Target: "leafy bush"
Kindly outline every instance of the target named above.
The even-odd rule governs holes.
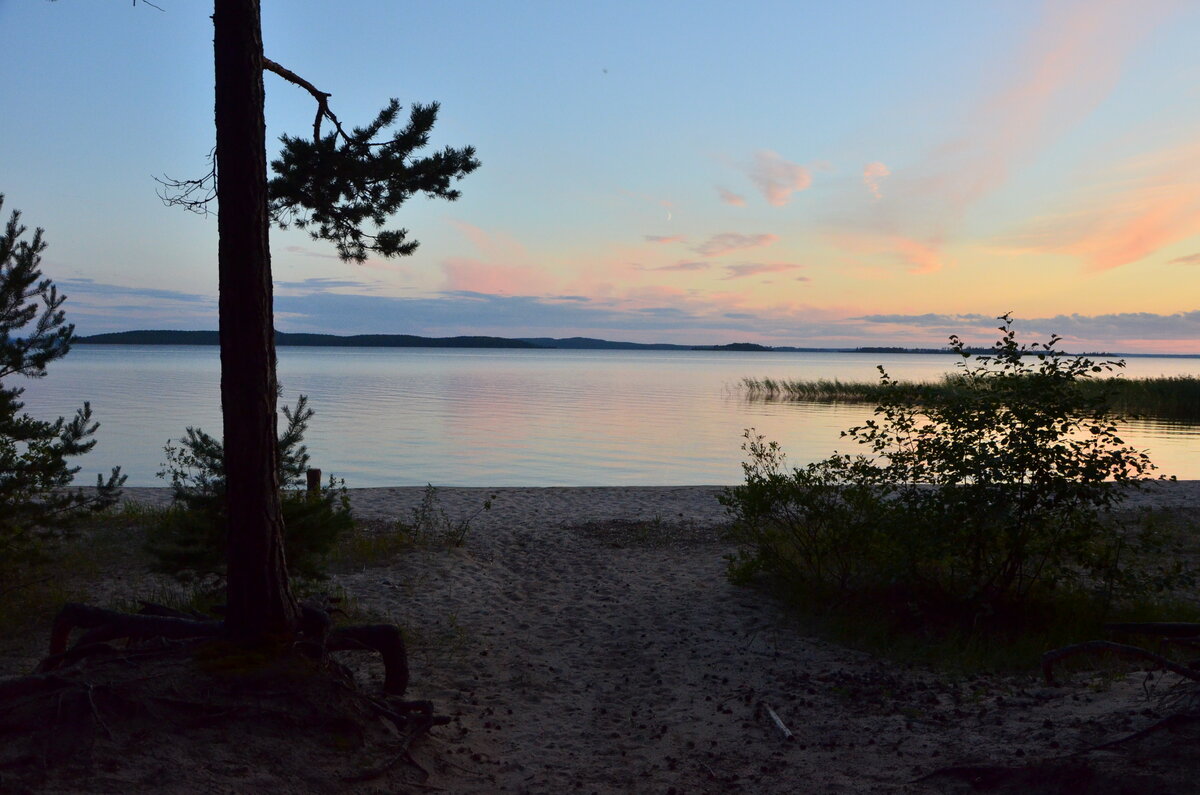
[[[66,297],[59,295],[51,280],[41,278],[40,255],[46,246],[39,228],[30,240],[21,240],[26,230],[20,223],[20,214],[14,211],[0,236],[0,562],[13,563],[37,554],[48,536],[59,531],[82,512],[100,510],[116,502],[125,479],[115,467],[107,480],[98,475],[95,492],[67,488],[81,467],[69,465],[68,459],[89,452],[96,443],[93,435],[98,427],[87,401],[70,421],[60,417],[53,421],[38,420],[22,412],[22,387],[6,387],[2,381],[12,376],[44,378],[48,364],[68,354],[74,335],[74,326],[66,323],[62,306]]]
[[[747,431],[745,484],[725,491],[722,500],[735,519],[741,548],[729,567],[734,578],[765,571],[810,594],[881,597],[923,615],[950,612],[969,621],[1025,605],[1032,596],[1063,587],[1098,586],[1106,592],[1147,588],[1150,579],[1128,570],[1130,556],[1119,552],[1151,542],[1151,536],[1128,530],[1111,520],[1111,511],[1126,494],[1119,486],[1138,483],[1154,468],[1146,454],[1123,443],[1101,391],[1076,389],[1076,383],[1122,366],[1123,362],[1077,358],[1057,351],[1058,337],[1028,346],[1017,343],[1010,316],[1005,314],[994,353],[975,357],[955,335],[950,346],[963,357],[957,390],[920,392],[900,387],[880,368],[883,393],[873,419],[842,434],[868,450],[864,455],[839,454],[788,472],[779,446]]]
[[[225,484],[223,443],[198,428],[188,427],[178,446],[170,441],[164,448],[167,460],[158,477],[170,480],[175,505],[152,527],[146,547],[155,558],[157,569],[183,580],[224,575],[226,555]],[[337,539],[354,525],[345,484],[333,478],[316,494],[304,489],[309,456],[302,438],[314,413],[302,394],[294,408],[282,407],[286,426],[279,438],[281,498],[284,527],[285,554],[290,573],[302,577],[321,577],[321,563]]]

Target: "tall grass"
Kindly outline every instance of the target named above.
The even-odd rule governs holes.
[[[885,386],[877,382],[860,382],[825,379],[809,380],[800,379],[744,378],[741,383],[745,396],[752,400],[838,403],[877,402],[897,388],[910,391],[919,399],[922,394],[945,397],[962,388],[962,375],[948,374],[936,381],[900,382],[894,386]],[[1077,388],[1090,398],[1105,393],[1112,409],[1121,414],[1194,421],[1200,421],[1200,377],[1188,376],[1150,378],[1122,378],[1096,379],[1078,382]]]

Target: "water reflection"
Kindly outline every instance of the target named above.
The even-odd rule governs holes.
[[[506,351],[280,348],[279,373],[287,403],[303,392],[317,413],[306,438],[316,466],[343,477],[350,486],[421,485],[677,485],[734,483],[740,479],[742,430],[748,426],[781,443],[795,465],[854,448],[839,432],[872,416],[872,405],[746,401],[739,386],[743,377],[874,379],[882,362],[897,379],[932,380],[953,367],[954,357],[929,355],[769,354],[718,352]],[[163,444],[191,424],[219,433],[219,360],[215,347],[78,346],[41,381],[27,383],[26,409],[40,418],[70,413],[88,398],[102,424],[97,449],[85,458],[81,480],[118,462],[130,475],[130,485],[155,485]],[[1129,423],[1124,438],[1136,447],[1147,448],[1165,473],[1200,479],[1200,427],[1175,421],[1141,420]],[[1133,359],[1126,371],[1128,376],[1197,374],[1200,364],[1196,359]]]

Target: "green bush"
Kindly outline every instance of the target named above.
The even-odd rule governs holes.
[[[1126,493],[1120,486],[1139,483],[1154,469],[1146,454],[1124,444],[1101,391],[1076,389],[1076,383],[1124,364],[1069,356],[1057,350],[1058,337],[1030,346],[1018,344],[1007,314],[993,355],[972,356],[955,335],[949,341],[962,358],[958,390],[920,393],[900,387],[880,368],[883,393],[873,419],[842,434],[868,451],[857,455],[839,454],[788,472],[779,446],[747,430],[745,484],[726,490],[721,499],[735,520],[740,549],[730,562],[730,576],[743,579],[761,571],[776,576],[790,587],[813,596],[885,600],[918,616],[938,615],[977,623],[989,615],[1018,611],[1033,598],[1061,588],[1088,589],[1107,594],[1148,589],[1153,578],[1130,569],[1131,550],[1152,543],[1152,534],[1122,527],[1110,514]]]
[[[167,460],[158,477],[170,480],[174,503],[151,528],[146,547],[155,559],[155,569],[183,580],[225,575],[226,543],[224,453],[222,443],[198,428],[189,427],[178,445],[170,441],[164,448]],[[304,486],[309,457],[302,438],[314,413],[301,394],[294,409],[284,406],[285,429],[279,438],[281,498],[286,561],[293,577],[321,577],[323,560],[339,537],[354,526],[344,482],[332,478],[318,493],[307,492]]]

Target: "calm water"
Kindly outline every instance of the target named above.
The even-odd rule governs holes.
[[[742,377],[875,379],[878,363],[899,379],[932,379],[954,367],[955,357],[940,355],[771,354],[723,352],[656,352],[310,348],[279,348],[279,373],[289,405],[303,392],[317,412],[306,438],[314,465],[345,479],[350,487],[435,484],[489,486],[732,484],[740,480],[742,429],[750,427],[781,443],[793,463],[800,464],[849,447],[838,432],[870,416],[872,407],[748,402],[736,388]],[[129,486],[165,485],[156,477],[165,443],[193,424],[219,436],[219,361],[216,347],[164,346],[77,346],[67,358],[52,365],[47,379],[26,382],[26,410],[41,419],[70,413],[87,398],[101,424],[98,447],[81,461],[86,482],[118,463],[129,476]],[[1124,433],[1125,440],[1149,451],[1164,473],[1190,479],[1200,478],[1200,426],[1141,422]],[[1200,375],[1200,359],[1135,358],[1125,370],[1129,376]]]

